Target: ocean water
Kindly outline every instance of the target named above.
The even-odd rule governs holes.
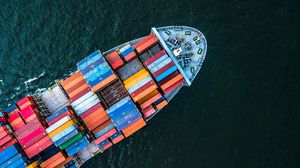
[[[161,113],[142,130],[85,163],[84,168],[105,167],[117,168],[122,167],[138,168],[143,167],[208,167],[249,168],[266,167],[270,168],[283,167],[300,167],[300,138],[299,134],[300,124],[299,96],[300,88],[299,48],[300,30],[299,20],[300,16],[299,1],[264,1],[260,0],[244,1],[240,0],[228,1],[181,0],[97,1],[47,1],[43,0],[29,1],[18,1],[0,0],[0,108],[2,109],[25,95],[33,93],[37,90],[46,90],[53,80],[65,77],[69,72],[75,69],[75,63],[98,48],[103,51],[125,42],[149,34],[151,28],[166,25],[187,25],[197,28],[205,34],[208,42],[207,56],[199,75],[190,88],[183,89]]]

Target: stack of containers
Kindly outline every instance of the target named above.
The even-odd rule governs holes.
[[[129,62],[138,56],[136,54],[134,50],[134,49],[130,44],[126,44],[126,45],[119,49],[118,51],[121,56],[128,62]]]
[[[2,126],[6,124],[7,116],[8,115],[4,112],[0,112],[0,126]]]
[[[7,115],[8,117],[16,113],[19,113],[20,111],[16,104],[14,104],[12,105],[5,110],[4,111]]]
[[[82,60],[78,63],[77,62],[77,67],[81,72],[83,74],[84,78],[88,83],[91,88],[91,90],[95,92],[101,89],[111,82],[118,78],[117,77],[112,70],[102,55],[99,50],[93,53]]]
[[[136,102],[143,98],[143,97],[156,90],[157,88],[157,86],[150,75],[147,71],[147,70],[143,68],[143,69],[133,75],[124,81],[123,82],[130,95],[133,99]]]
[[[25,168],[27,164],[31,163],[30,162],[27,157],[26,157],[22,151],[21,147],[16,143],[13,144],[0,151],[0,167],[3,168],[8,168],[23,167]]]
[[[19,129],[14,132],[14,134],[19,143],[24,150],[28,157],[31,158],[36,155],[43,151],[45,149],[52,145],[53,143],[48,135],[45,130],[44,124],[40,124],[42,123],[36,118],[26,124],[26,125]]]
[[[15,113],[9,116],[7,120],[11,126],[15,131],[21,128],[21,127],[25,126],[25,123],[20,114],[21,113]]]
[[[134,45],[134,47],[138,53],[139,54],[143,53],[144,52],[152,46],[158,43],[158,41],[157,37],[153,34],[151,33],[150,35],[144,38],[140,41]]]
[[[119,142],[124,139],[124,137],[122,133],[121,132],[117,132],[111,136],[110,139],[113,144],[115,144]]]
[[[136,125],[136,123],[140,123],[140,122],[144,121],[139,111],[136,107],[134,103],[131,99],[131,98],[127,96],[112,106],[107,110],[107,113],[111,119],[118,130],[123,132],[126,137],[137,131],[139,129],[143,127],[145,125],[139,124],[141,125]],[[107,135],[105,135],[95,140],[98,140],[98,142],[102,142],[108,138],[109,137],[115,136],[115,137],[111,139],[115,139],[118,135],[119,134],[115,135],[117,133],[117,129],[107,133]]]
[[[115,70],[121,67],[124,63],[122,59],[120,57],[117,51],[115,51],[105,56],[105,58],[107,61],[111,66],[114,70]]]
[[[17,102],[17,104],[20,110],[22,110],[28,106],[33,105],[35,105],[36,104],[32,96],[27,96]]]
[[[124,87],[121,81],[119,79],[117,80],[106,87],[102,90],[101,89],[100,94],[103,98],[106,103],[109,107],[116,103],[116,102],[120,101],[120,100],[128,95],[127,92]]]
[[[46,160],[42,162],[39,166],[42,168],[49,168],[58,167],[62,167],[67,160],[68,162],[67,157],[62,151],[60,152],[58,152]],[[62,166],[58,166],[60,165],[62,164]],[[69,157],[72,159],[74,158]]]
[[[68,115],[54,123],[46,129],[46,131],[49,135],[56,146],[58,146],[61,150],[65,149],[68,155],[72,156],[86,146],[89,142],[86,138],[80,131],[76,123],[77,122],[76,120],[72,120],[71,116]],[[57,114],[54,114],[46,119],[52,121],[54,121],[50,119],[54,117],[52,116],[57,116]],[[63,115],[62,111],[57,113],[62,113]]]
[[[90,89],[89,85],[88,85],[83,77],[83,76],[80,71],[77,71],[77,72],[71,75],[71,76],[60,83],[63,88],[69,97],[70,102],[72,102],[76,100],[82,96],[90,91]]]
[[[11,145],[16,143],[17,142],[15,138],[14,138],[12,133],[13,131],[8,124],[2,124],[4,125],[0,126],[0,151],[4,150],[5,149],[9,146],[11,146]]]
[[[158,83],[165,94],[169,93],[184,83],[184,81],[183,77],[179,72],[176,66],[172,60],[166,53],[164,50],[162,50],[156,54],[144,62],[144,63],[148,68],[155,78]]]
[[[99,147],[101,151],[103,151],[109,148],[113,145],[112,142],[109,141],[109,139],[107,139],[98,144],[98,148]]]

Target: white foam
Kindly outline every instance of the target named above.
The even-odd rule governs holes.
[[[38,77],[34,77],[25,81],[24,84],[26,85],[32,82],[37,80],[45,75],[45,72],[42,72]]]

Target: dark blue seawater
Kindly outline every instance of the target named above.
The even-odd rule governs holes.
[[[149,34],[151,27],[167,25],[187,25],[197,28],[205,34],[208,41],[208,52],[200,74],[191,87],[183,89],[165,109],[146,127],[137,133],[87,162],[82,166],[88,168],[101,167],[154,167],[208,167],[248,168],[264,167],[273,168],[300,167],[300,119],[299,100],[300,86],[299,49],[300,29],[299,20],[300,16],[299,1],[278,0],[268,1],[257,0],[245,1],[240,0],[226,1],[193,0],[189,1],[178,0],[100,1],[47,1],[43,0],[29,1],[20,1],[0,0],[0,93],[1,109],[25,95],[32,93],[37,89],[46,89],[53,80],[64,77],[75,68],[75,63],[96,49],[104,51],[124,42]]]

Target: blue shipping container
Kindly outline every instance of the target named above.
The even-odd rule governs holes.
[[[99,144],[98,145],[99,148],[101,148],[105,146],[106,144],[110,143],[108,139],[105,140]]]
[[[170,68],[169,69],[158,76],[157,75],[156,79],[158,82],[160,81],[169,75],[177,70],[177,67],[175,66],[173,66]]]
[[[96,60],[101,57],[102,57],[102,55],[99,50],[96,51],[86,57],[82,60],[76,64],[78,68],[83,69],[90,63],[94,61],[92,60]]]
[[[117,130],[122,130],[126,128],[128,126],[132,124],[132,123],[140,118],[141,118],[141,114],[138,112],[136,113],[133,114],[133,115],[126,119],[122,119],[122,117],[120,121],[121,122],[115,123],[115,126],[119,129]]]
[[[78,130],[74,130],[62,138],[55,142],[53,143],[57,146],[59,146],[65,142],[73,137],[79,133]]]
[[[77,128],[73,125],[69,127],[63,131],[51,138],[53,142],[55,142],[59,140],[60,139],[61,139],[65,136],[70,133]]]
[[[115,127],[114,124],[115,123],[112,123],[105,128],[95,134],[95,137],[98,138],[107,132]]]
[[[61,109],[55,113],[45,119],[47,120],[45,121],[49,122],[53,120],[65,112],[69,110],[67,109],[69,108],[65,107]]]
[[[72,149],[77,147],[82,143],[85,141],[87,141],[86,137],[82,137],[76,141],[69,146],[65,149],[67,152],[72,150]]]
[[[74,148],[70,151],[67,151],[67,154],[70,156],[72,156],[84,148],[89,145],[89,143],[87,140],[85,141],[78,146]]]
[[[18,108],[16,105],[17,104],[14,104],[8,107],[8,108],[4,110],[4,112],[9,113],[13,111]]]
[[[89,65],[87,65],[89,66],[83,69],[78,69],[83,73],[81,74],[86,74],[87,73],[93,69],[97,66],[101,64],[105,61],[103,57],[101,57],[101,58],[97,60]]]
[[[92,87],[96,85],[105,79],[109,77],[114,73],[110,70],[111,71],[109,71],[101,76],[99,76],[99,77],[92,81],[88,81],[89,85]]]
[[[20,152],[21,152],[21,149],[19,145],[15,144],[14,144],[10,146],[1,152],[0,153],[0,164],[1,164],[7,160]]]

